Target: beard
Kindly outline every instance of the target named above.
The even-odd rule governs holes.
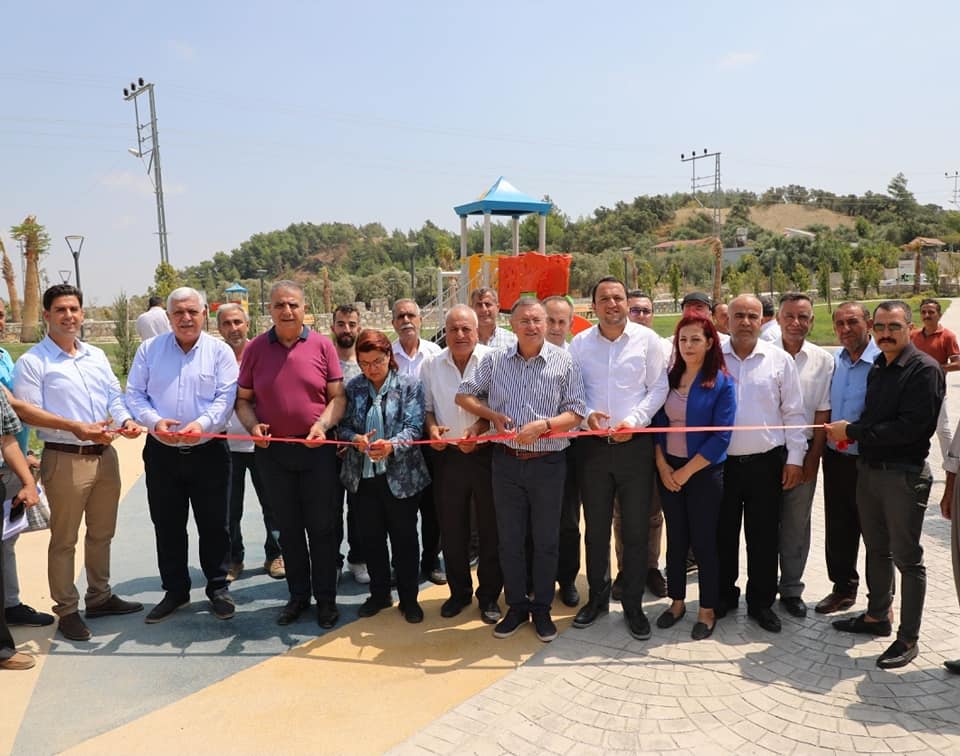
[[[353,347],[357,339],[351,333],[342,333],[336,336],[336,342],[339,347],[344,349],[348,349]]]

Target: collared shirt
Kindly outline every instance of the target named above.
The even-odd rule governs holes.
[[[0,435],[13,435],[15,436],[21,432],[22,428],[20,420],[13,410],[6,395],[0,391]],[[12,496],[17,492],[11,491],[6,492]]]
[[[797,369],[792,358],[784,351],[759,338],[753,350],[743,361],[734,353],[732,340],[722,348],[727,368],[734,379],[736,388],[736,426],[799,426],[805,424],[802,390]],[[782,445],[787,447],[787,464],[799,466],[803,464],[807,446],[803,428],[788,429],[763,428],[758,430],[733,430],[728,452],[731,457],[763,453]]]
[[[14,388],[13,382],[14,368],[14,363],[8,351],[0,346],[0,383],[10,391],[13,392]],[[21,451],[26,454],[28,450],[29,426],[21,422],[21,430],[15,434]],[[4,465],[5,461],[0,461],[0,466]]]
[[[483,345],[496,349],[516,346],[517,342],[517,337],[513,332],[500,327],[496,326],[490,337]]]
[[[138,317],[135,324],[139,336],[142,341],[172,330],[168,316],[164,308],[156,306],[149,309]]]
[[[421,367],[425,358],[438,354],[443,350],[440,346],[430,341],[420,337],[417,350],[413,357],[408,355],[398,339],[392,343],[392,347],[398,367],[398,372],[402,375],[408,375],[415,378],[419,378]]]
[[[229,435],[244,436],[248,436],[249,434],[238,418],[236,410],[230,415],[225,432]],[[254,441],[250,440],[228,439],[227,443],[231,452],[246,453],[253,453],[255,449]],[[244,347],[250,342],[246,341]]]
[[[762,324],[759,339],[768,342],[775,342],[781,339],[781,330],[779,325],[775,319]]]
[[[831,421],[846,420],[851,422],[857,420],[862,414],[866,392],[867,378],[875,359],[882,353],[871,336],[860,357],[854,362],[846,348],[842,348],[834,355],[834,370],[831,383]],[[827,443],[829,448],[842,454],[859,455],[859,446],[851,441],[844,451],[838,450],[835,442],[828,438]]]
[[[14,372],[14,395],[20,399],[62,417],[87,423],[99,423],[110,417],[118,427],[132,416],[124,402],[119,383],[103,350],[95,346],[76,340],[76,354],[68,355],[50,337],[46,336],[42,341],[35,345],[17,361]],[[88,445],[68,431],[37,428],[37,434],[40,440],[78,445]]]
[[[629,427],[646,427],[664,403],[668,392],[667,372],[660,337],[650,329],[628,321],[623,331],[613,342],[602,335],[599,325],[577,335],[570,344],[570,352],[581,371],[585,388],[587,415],[597,410],[610,416],[609,427],[613,428],[625,422]]]
[[[477,421],[477,417],[456,404],[455,400],[459,387],[464,380],[472,378],[480,361],[490,348],[477,344],[469,359],[462,375],[447,347],[438,354],[425,359],[421,371],[420,378],[423,384],[426,411],[433,413],[439,425],[446,426],[449,430],[444,437],[450,439],[462,438],[466,429]]]
[[[579,368],[568,351],[564,351],[545,341],[538,354],[528,359],[519,354],[517,347],[490,350],[481,360],[472,378],[465,379],[458,389],[458,393],[472,395],[486,400],[492,410],[510,417],[518,430],[526,423],[571,411],[582,418],[586,415],[585,395],[582,377]],[[566,438],[540,438],[530,446],[523,446],[513,441],[505,442],[507,446],[524,451],[546,452],[563,450],[570,444]]]
[[[130,411],[138,422],[152,431],[160,419],[178,420],[181,428],[196,420],[204,433],[222,433],[235,405],[238,367],[234,353],[228,345],[203,332],[189,351],[184,354],[173,333],[169,332],[150,339],[139,346],[127,380],[126,401]]]
[[[960,348],[956,335],[950,330],[939,324],[933,334],[927,335],[922,328],[916,329],[911,335],[911,341],[918,349],[932,357],[941,365],[946,364],[950,358],[960,355]]]
[[[321,417],[327,405],[327,385],[342,380],[339,358],[332,340],[304,326],[296,341],[289,347],[280,342],[274,327],[252,340],[245,351],[241,365],[238,382],[239,387],[252,390],[255,396],[256,414],[259,422],[268,424],[273,435],[283,437],[306,436],[314,422]]]
[[[860,453],[867,461],[902,463],[922,465],[927,456],[945,393],[945,380],[943,372],[936,360],[908,343],[894,361],[887,365],[885,354],[878,355],[867,379],[867,387],[863,412],[860,419],[847,425],[846,436],[860,443]]]
[[[827,351],[805,339],[799,351],[793,358],[798,371],[803,394],[803,405],[806,424],[813,425],[816,412],[830,410],[831,406],[830,390],[833,367],[833,357]],[[808,440],[813,438],[814,428],[808,428],[803,432]],[[785,351],[781,337],[773,344]]]

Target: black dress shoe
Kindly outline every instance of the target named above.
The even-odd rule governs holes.
[[[289,625],[298,619],[303,610],[309,607],[310,603],[310,599],[291,598],[281,610],[277,618],[277,624],[283,626]]]
[[[630,636],[638,640],[648,640],[651,636],[651,628],[649,622],[642,609],[625,609],[624,614]]]
[[[807,616],[807,607],[804,601],[799,597],[783,597],[779,600],[781,605],[791,616],[798,618],[803,618]]]
[[[664,598],[668,595],[666,582],[662,574],[658,568],[654,567],[648,569],[646,585],[650,592],[655,596],[659,598]]]
[[[190,599],[189,595],[178,595],[168,592],[166,592],[162,600],[146,615],[144,622],[148,624],[155,624],[166,620],[179,609],[185,607],[190,603]]]
[[[500,622],[502,618],[502,613],[496,600],[487,602],[481,602],[480,607],[481,620],[486,624],[490,624],[494,625]]]
[[[568,583],[560,586],[559,592],[561,601],[565,606],[573,608],[578,606],[580,602],[580,596],[577,588],[574,583]]]
[[[834,621],[832,625],[837,631],[859,634],[871,635],[884,637],[890,635],[892,631],[891,623],[887,620],[881,620],[873,622],[867,622],[865,613],[854,617],[850,617]]]
[[[573,626],[580,629],[590,627],[601,615],[609,613],[609,604],[606,602],[593,602],[591,601],[582,607],[576,615],[573,622]]]
[[[423,611],[418,602],[413,602],[412,604],[406,605],[402,605],[398,608],[408,623],[415,624],[423,622],[424,618]]]
[[[960,674],[960,660],[946,660],[943,664],[946,669],[952,673],[956,674]]]
[[[390,596],[382,597],[377,597],[370,595],[360,607],[358,611],[358,616],[363,617],[370,617],[375,615],[382,610],[388,608],[394,604]]]
[[[669,608],[659,616],[656,622],[657,627],[661,629],[667,629],[673,626],[683,618],[686,612],[685,606],[679,615],[674,615]]]
[[[699,621],[693,626],[691,633],[691,638],[696,641],[707,639],[712,635],[716,624],[716,619],[713,624],[709,626],[706,623]]]
[[[759,624],[761,628],[769,632],[778,633],[781,631],[781,624],[780,620],[774,612],[769,608],[761,608],[759,609],[748,609],[748,616],[755,620]]]
[[[897,639],[878,658],[876,664],[880,669],[890,669],[902,667],[915,659],[918,654],[918,645],[915,641],[910,647],[904,641]]]
[[[318,624],[321,628],[328,629],[333,628],[339,620],[340,614],[335,602],[331,601],[323,601],[317,603],[317,618]]]
[[[451,597],[442,604],[440,612],[441,616],[445,618],[451,618],[460,614],[464,609],[472,604],[472,598],[467,598]]]

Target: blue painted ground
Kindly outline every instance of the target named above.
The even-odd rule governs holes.
[[[237,605],[236,617],[226,622],[215,619],[204,594],[205,581],[199,566],[196,530],[190,521],[192,604],[162,624],[145,625],[143,613],[88,621],[94,636],[89,642],[73,642],[56,635],[15,742],[13,754],[55,753],[141,716],[322,634],[313,611],[305,612],[297,623],[281,628],[275,618],[288,597],[286,581],[270,579],[263,571],[263,522],[256,496],[248,482],[243,522],[247,569],[230,588]],[[113,589],[118,595],[143,602],[147,611],[163,597],[157,572],[153,531],[147,508],[145,483],[142,476],[122,501],[112,555]],[[357,585],[346,572],[340,582],[341,625],[357,619],[357,609],[368,593],[365,586]],[[218,714],[211,712],[211,727],[218,727]]]

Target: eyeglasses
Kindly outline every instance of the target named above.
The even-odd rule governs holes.
[[[388,361],[388,357],[384,355],[374,360],[366,361],[358,359],[358,364],[361,370],[365,370],[374,369],[380,367]]]
[[[628,312],[632,315],[647,315],[652,313],[652,309],[648,308],[640,307],[631,307]]]
[[[188,316],[191,318],[196,318],[203,314],[203,310],[193,309],[175,309],[171,314],[173,318],[180,319]]]
[[[896,334],[903,330],[905,326],[899,323],[881,324],[883,323],[874,323],[873,330],[878,333],[889,332],[887,333]]]

